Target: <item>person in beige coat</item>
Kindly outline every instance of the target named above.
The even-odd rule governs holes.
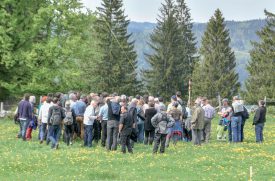
[[[195,106],[193,112],[191,120],[192,138],[193,144],[196,145],[201,145],[201,130],[203,129],[204,125],[204,113],[205,115],[203,108],[199,105],[201,105],[201,101],[198,97],[195,102]]]

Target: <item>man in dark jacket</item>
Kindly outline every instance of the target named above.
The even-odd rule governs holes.
[[[108,107],[108,112],[107,131],[107,137],[106,146],[107,150],[116,150],[117,148],[117,141],[118,131],[120,116],[120,110],[121,108],[119,102],[119,97],[117,96],[115,97],[108,97],[106,98]],[[112,100],[112,101],[110,100],[111,98]]]
[[[154,106],[154,102],[150,102],[148,103],[149,107],[149,108],[145,110],[145,124],[144,122],[145,130],[145,136],[144,143],[146,146],[149,142],[149,145],[152,145],[154,138],[155,133],[155,129],[152,124],[151,121],[152,117],[156,114],[157,114],[157,111]]]
[[[266,111],[265,102],[262,100],[260,100],[259,103],[259,107],[256,111],[253,122],[253,125],[255,125],[255,129],[256,141],[258,143],[262,143],[263,141],[263,131],[264,125],[266,121]]]
[[[48,121],[48,125],[50,126],[49,130],[50,128],[49,138],[52,143],[51,149],[58,149],[59,144],[58,144],[60,132],[61,132],[61,127],[62,121],[65,117],[65,113],[64,109],[60,106],[58,104],[58,98],[55,97],[53,100],[53,106],[51,106],[49,110]]]
[[[20,131],[18,135],[19,138],[22,137],[23,141],[26,141],[26,131],[32,118],[32,107],[29,101],[30,94],[25,94],[24,97],[25,98],[21,101],[20,102],[18,106],[18,115],[20,122]]]
[[[126,145],[129,153],[133,153],[132,147],[130,142],[130,138],[132,131],[132,129],[134,125],[133,119],[130,118],[130,114],[128,113],[127,112],[127,108],[126,106],[122,106],[121,110],[122,114],[120,118],[119,126],[119,130],[121,142],[121,149],[122,153],[126,153]]]

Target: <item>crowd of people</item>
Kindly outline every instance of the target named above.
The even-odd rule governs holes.
[[[146,95],[142,96],[138,95],[134,96],[118,95],[116,92],[110,95],[104,92],[100,94],[92,93],[86,96],[76,92],[71,92],[68,94],[57,93],[43,96],[37,108],[35,105],[36,101],[35,96],[25,94],[23,99],[19,102],[15,116],[15,120],[18,124],[20,129],[17,137],[24,141],[32,139],[32,131],[38,127],[38,139],[41,145],[45,142],[48,146],[51,142],[51,149],[58,149],[60,140],[62,140],[69,146],[73,144],[75,140],[79,139],[83,140],[83,147],[92,147],[94,142],[100,144],[109,151],[116,150],[119,144],[121,145],[121,151],[126,154],[126,149],[132,154],[135,142],[142,143],[146,145],[153,145],[153,153],[165,153],[165,148],[169,147],[170,142],[176,145],[177,141],[183,141],[187,142],[192,141],[194,145],[201,145],[202,142],[209,143],[211,134],[212,121],[217,111],[220,118],[217,130],[217,140],[233,142],[242,142],[244,138],[243,130],[245,122],[249,115],[245,107],[237,96],[233,97],[232,106],[229,105],[229,99],[222,99],[222,108],[218,111],[211,105],[211,101],[204,97],[198,97],[191,108],[187,107],[181,97],[181,92],[177,92],[171,98],[171,102],[166,106],[162,97],[155,97]],[[256,111],[253,122],[255,126],[256,142],[260,143],[263,142],[263,131],[266,111],[265,102],[260,99],[259,107]]]

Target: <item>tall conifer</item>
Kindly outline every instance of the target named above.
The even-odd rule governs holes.
[[[218,8],[215,12],[214,16],[212,16],[207,25],[207,28],[202,39],[202,45],[200,49],[200,56],[201,54],[200,62],[196,66],[195,70],[193,74],[193,95],[196,96],[201,95],[206,96],[210,98],[215,98],[219,92],[222,97],[231,97],[237,93],[241,83],[238,82],[238,75],[235,70],[236,65],[235,56],[230,46],[230,40],[229,33],[228,29],[226,29],[223,16],[221,12]]]
[[[247,90],[245,94],[245,98],[248,102],[255,103],[260,99],[263,99],[265,96],[270,99],[275,99],[275,15],[272,13],[265,10],[267,25],[260,31],[256,33],[260,38],[260,42],[252,42],[253,48],[250,52],[251,57],[251,61],[248,66],[247,69],[250,75],[246,83],[246,88]]]

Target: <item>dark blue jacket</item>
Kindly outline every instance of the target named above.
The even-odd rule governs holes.
[[[32,108],[31,104],[27,101],[26,100],[22,100],[19,104],[18,107],[18,111],[19,119],[24,119],[31,120],[32,118]]]

